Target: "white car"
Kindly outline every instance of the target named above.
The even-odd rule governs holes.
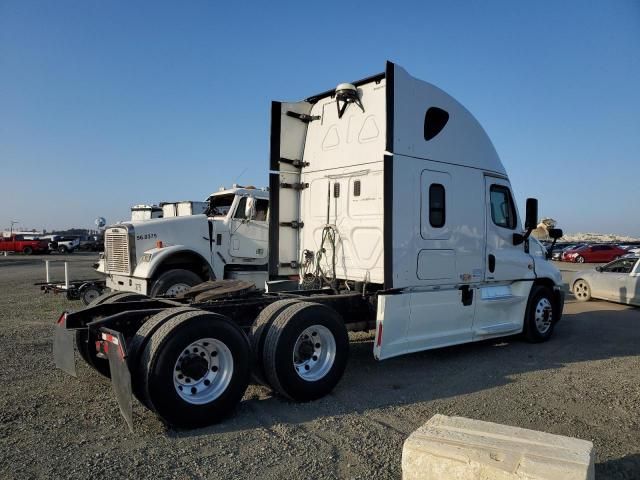
[[[580,272],[574,281],[571,290],[578,301],[587,301],[594,298],[636,306],[640,306],[640,255],[636,254],[623,257],[602,266]]]

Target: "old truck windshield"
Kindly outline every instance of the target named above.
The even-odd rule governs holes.
[[[218,195],[209,197],[209,205],[206,214],[209,216],[226,216],[228,213],[233,203],[235,196],[234,194],[226,194],[224,195]]]

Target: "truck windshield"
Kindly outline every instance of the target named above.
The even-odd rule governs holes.
[[[225,216],[228,214],[236,194],[226,194],[224,195],[218,195],[209,197],[208,201],[209,205],[205,213],[209,216]]]

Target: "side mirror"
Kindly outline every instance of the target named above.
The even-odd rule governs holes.
[[[562,229],[557,229],[553,228],[555,229],[549,229],[548,234],[549,232],[549,237],[553,239],[553,240],[557,240],[561,238],[563,236],[563,232]]]
[[[526,207],[525,230],[529,231],[537,228],[538,218],[538,203],[537,199],[533,198],[528,198],[526,201]]]
[[[255,198],[253,197],[247,197],[245,208],[245,219],[247,220],[251,220],[255,218],[256,212],[256,205]]]

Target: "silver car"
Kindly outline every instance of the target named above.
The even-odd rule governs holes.
[[[640,255],[622,257],[603,266],[577,273],[571,289],[574,295],[578,301],[587,301],[594,298],[632,305],[640,307]]]

